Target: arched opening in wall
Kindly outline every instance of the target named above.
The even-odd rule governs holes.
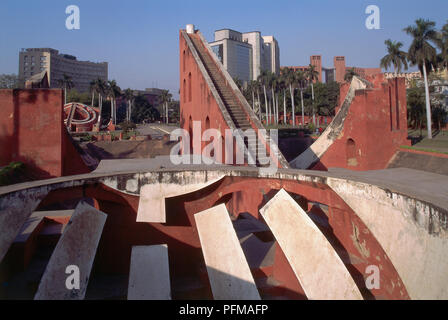
[[[189,120],[189,130],[188,128],[190,143],[190,155],[193,154],[193,124],[192,118],[190,115]]]
[[[210,120],[208,116],[207,116],[205,120],[205,130],[203,131],[210,129]],[[212,143],[215,144],[213,136],[208,143],[204,143],[203,149],[206,145],[211,145]],[[215,150],[213,147],[213,149],[210,153],[210,157],[213,158],[215,155]]]
[[[186,97],[186,89],[187,91],[186,85],[186,81],[184,78],[183,83],[183,101],[184,103],[187,102]]]
[[[346,149],[347,165],[350,166],[356,166],[358,165],[356,155],[356,144],[354,140],[353,139],[349,139],[347,140]]]
[[[182,58],[183,64],[183,72],[187,71],[186,70],[186,59],[185,61],[186,57],[185,50],[183,50],[183,60]]]
[[[192,100],[192,85],[191,81],[192,77],[191,78],[191,73],[189,73],[188,78],[188,101],[191,102]]]

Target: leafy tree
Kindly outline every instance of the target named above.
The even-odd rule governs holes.
[[[315,95],[314,104],[315,108],[318,115],[327,116],[334,116],[336,107],[339,103],[339,95],[340,87],[339,83],[335,82],[331,82],[327,83],[315,83],[314,94]],[[309,114],[313,108],[313,103],[312,96],[311,87],[308,87],[304,93],[306,109]]]
[[[422,131],[423,123],[426,117],[424,112],[425,108],[425,96],[424,87],[412,86],[407,91],[407,108],[409,125],[415,128],[420,128],[420,135],[422,135]]]
[[[71,89],[73,90],[68,91],[66,99],[68,103],[73,102],[77,102],[82,103],[87,105],[91,102],[90,98],[89,93],[80,93],[75,89]]]
[[[355,70],[355,68],[350,68],[352,69],[347,70],[344,76],[344,81],[349,82],[351,82],[353,77],[355,76],[359,76],[359,75]]]
[[[324,83],[320,83],[316,85],[315,99],[315,103],[318,115],[329,116],[334,116],[336,107],[339,103],[339,99],[340,87],[339,83],[335,82]]]
[[[137,95],[135,99],[133,110],[131,117],[132,123],[143,123],[143,121],[148,122],[153,122],[160,118],[160,112],[152,106],[145,97],[144,95]]]
[[[19,79],[16,74],[1,74],[0,77],[0,89],[15,89],[19,87]]]

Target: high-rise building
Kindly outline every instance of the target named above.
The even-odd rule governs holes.
[[[264,46],[265,68],[265,69],[270,71],[276,74],[279,74],[280,70],[280,51],[278,43],[276,39],[272,36],[263,36]]]
[[[65,75],[69,76],[74,84],[74,88],[79,92],[85,92],[89,91],[91,81],[99,78],[105,81],[108,81],[108,62],[97,63],[88,61],[78,61],[75,56],[64,54],[60,54],[57,50],[49,48],[29,48],[22,50],[19,54],[19,79],[23,83],[34,75],[46,71],[50,88],[55,88],[59,87],[58,81],[63,79]]]
[[[280,70],[280,55],[278,41],[272,36],[261,36],[261,32],[257,31],[243,33],[229,29],[221,29],[214,32],[214,41],[210,43],[212,49],[232,77],[237,78],[243,81],[256,80],[263,70],[278,74]]]

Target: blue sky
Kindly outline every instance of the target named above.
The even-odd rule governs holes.
[[[179,85],[178,30],[193,22],[208,40],[213,40],[213,31],[222,28],[231,28],[242,32],[258,30],[264,35],[274,35],[279,42],[281,53],[281,65],[305,65],[309,63],[309,55],[322,54],[324,66],[333,66],[333,56],[345,54],[348,66],[377,67],[380,59],[385,53],[384,40],[389,38],[403,42],[406,50],[410,43],[410,38],[401,30],[420,17],[433,20],[440,28],[448,19],[448,0],[369,0],[346,0],[342,1],[328,0],[281,0],[269,1],[235,0],[160,1],[138,0],[80,0],[38,0],[34,1],[0,0],[0,73],[17,73],[19,49],[29,47],[52,47],[62,52],[77,56],[79,60],[109,61],[109,79],[115,79],[122,88],[142,89],[156,86],[169,89],[177,96]],[[368,30],[365,26],[365,8],[373,3],[381,9],[381,30]],[[69,31],[65,27],[65,7],[73,4],[79,6],[81,15],[81,29]]]

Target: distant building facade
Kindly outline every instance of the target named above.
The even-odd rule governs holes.
[[[352,69],[359,75],[362,77],[373,76],[382,73],[381,68],[370,68],[350,67],[346,66],[345,56],[336,56],[333,61],[334,67],[328,68],[322,66],[322,55],[314,55],[310,57],[310,64],[314,66],[316,71],[318,72],[318,81],[322,83],[324,78],[326,83],[333,81],[341,83],[345,81],[344,79],[346,72]],[[308,68],[308,66],[285,66],[284,68],[289,68],[295,70],[299,70],[306,71]]]
[[[413,81],[421,81],[423,78],[420,72],[418,71],[414,72],[399,73],[395,74],[394,72],[385,72],[384,75],[386,79],[390,79],[396,77],[401,78],[405,78],[405,82],[406,88],[410,88]]]
[[[233,78],[237,78],[243,81],[247,81],[256,80],[263,70],[278,74],[280,70],[280,50],[277,40],[272,36],[261,36],[261,33],[257,31],[244,33],[229,29],[215,30],[214,37],[214,41],[209,43],[213,51],[226,69]]]
[[[99,78],[105,81],[108,81],[108,62],[97,63],[88,61],[79,61],[73,56],[65,54],[60,54],[57,50],[49,48],[29,48],[22,50],[19,54],[19,78],[22,83],[35,75],[46,71],[50,88],[55,88],[59,87],[58,80],[63,80],[64,74],[70,77],[75,86],[74,88],[79,92],[87,92],[90,88],[90,82]]]

